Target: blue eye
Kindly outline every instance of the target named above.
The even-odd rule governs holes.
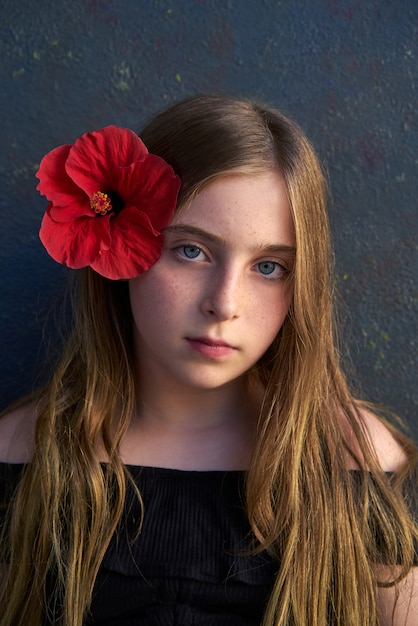
[[[258,266],[260,273],[264,275],[269,275],[273,273],[278,265],[277,263],[269,261],[266,261],[259,263]]]
[[[196,246],[192,245],[188,245],[182,247],[183,252],[186,257],[192,259],[197,258],[201,252],[200,248]]]

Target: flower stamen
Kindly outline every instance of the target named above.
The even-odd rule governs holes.
[[[96,214],[104,216],[105,215],[112,210],[112,204],[111,199],[108,194],[103,192],[99,191],[93,194],[90,199],[90,207],[94,210]]]

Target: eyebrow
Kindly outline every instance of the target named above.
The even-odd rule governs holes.
[[[183,235],[193,235],[206,240],[206,241],[218,244],[225,244],[224,238],[194,226],[179,224],[168,226],[163,231]],[[296,248],[292,246],[284,245],[269,244],[265,246],[254,246],[254,252],[262,252],[265,254],[269,254],[286,253],[295,255],[296,251]]]

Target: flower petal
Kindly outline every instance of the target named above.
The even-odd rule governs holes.
[[[139,210],[148,214],[154,227],[160,231],[168,224],[174,210],[180,185],[180,180],[171,167],[162,158],[149,153],[141,163],[136,162],[119,170],[118,186],[114,189],[123,199],[126,206],[134,206]]]
[[[149,153],[140,138],[131,130],[115,126],[109,126],[101,130],[84,134],[75,142],[69,154],[66,164],[66,171],[75,183],[90,197],[97,191],[104,191],[115,190],[118,185],[119,167],[125,167],[136,161],[142,161]]]
[[[92,214],[89,203],[88,197],[73,181],[68,175],[65,168],[66,161],[72,149],[72,145],[63,145],[54,149],[44,156],[41,161],[39,169],[36,175],[40,181],[37,186],[38,191],[57,207],[63,207],[72,206],[72,213],[75,217]]]
[[[101,250],[107,250],[111,242],[109,227],[109,218],[80,218],[71,222],[56,222],[50,215],[51,204],[47,209],[42,221],[39,236],[47,251],[54,260],[71,268],[77,269],[91,265],[99,255]]]
[[[58,206],[54,203],[50,209],[50,215],[56,222],[69,222],[81,217],[92,218],[96,216],[96,214],[91,208],[89,203],[84,202],[80,202],[78,198],[76,197],[68,200],[68,204],[64,206]],[[83,195],[85,197],[84,192]]]
[[[155,235],[148,216],[134,208],[126,208],[114,219],[110,223],[112,243],[108,251],[102,251],[96,261],[91,265],[93,269],[105,277],[113,279],[126,279],[135,277],[150,268],[160,258],[163,242],[163,234]]]

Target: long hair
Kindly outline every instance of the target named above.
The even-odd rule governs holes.
[[[296,259],[293,275],[293,296],[289,313],[275,341],[249,374],[264,390],[264,401],[258,420],[257,442],[247,477],[246,509],[257,541],[255,550],[267,549],[277,559],[278,573],[264,618],[264,626],[378,624],[375,596],[379,582],[374,564],[401,565],[401,577],[411,568],[415,530],[401,495],[402,481],[416,461],[415,448],[403,436],[393,431],[408,455],[408,462],[392,487],[375,459],[339,363],[333,319],[330,239],[325,203],[326,187],[320,165],[310,144],[298,126],[276,110],[245,100],[230,97],[198,96],[182,102],[159,114],[140,134],[149,151],[167,160],[182,179],[178,207],[186,205],[202,188],[216,178],[236,172],[250,174],[279,171],[286,181],[296,234]],[[107,547],[122,514],[129,476],[120,459],[119,444],[129,424],[136,396],[132,349],[131,316],[126,283],[109,281],[86,269],[79,274],[73,330],[52,380],[39,394],[34,458],[21,481],[3,540],[5,557],[10,564],[0,600],[3,609],[0,626],[40,625],[46,605],[61,626],[80,626],[90,603],[95,578]],[[372,506],[374,528],[385,537],[385,547],[378,549],[369,521]],[[359,482],[347,468],[347,458],[365,469]],[[110,461],[101,465],[97,452],[100,447]],[[349,432],[356,445],[350,444]]]

